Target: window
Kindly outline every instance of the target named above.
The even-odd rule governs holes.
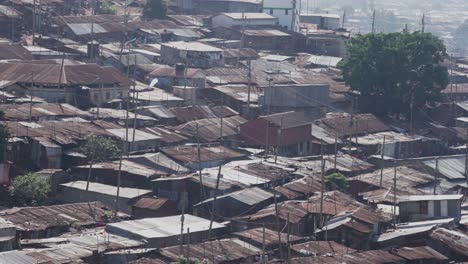
[[[109,100],[111,97],[110,92],[106,92],[106,100]]]
[[[271,14],[269,15],[273,15],[273,9],[270,9],[269,13]]]
[[[288,11],[290,10],[286,9],[285,10],[285,15],[288,15]]]

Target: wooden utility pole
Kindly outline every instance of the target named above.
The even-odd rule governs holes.
[[[344,30],[345,26],[346,13],[346,9],[343,13],[342,22],[341,28],[343,28]]]
[[[324,180],[325,168],[325,162],[326,162],[323,157],[323,154],[321,157],[321,182],[320,201],[320,217],[319,221],[320,221],[319,225],[321,229],[323,225],[323,219],[322,221],[323,215],[323,206],[324,194],[325,184]]]
[[[394,188],[393,206],[393,221],[394,229],[396,229],[396,215],[397,197],[397,174],[396,161],[394,164],[394,177],[393,181],[394,183],[393,190]]]
[[[372,31],[370,32],[375,33],[375,24],[376,14],[376,10],[374,9],[372,17]]]
[[[292,15],[291,24],[291,28],[290,30],[295,32],[296,31],[295,29],[296,15],[297,17],[296,10],[297,0],[292,0]]]
[[[381,161],[380,168],[381,166],[380,171],[380,187],[382,187],[383,182],[383,178],[384,162],[384,157],[385,145],[386,137],[384,134],[383,141],[381,149],[381,159],[380,163]]]
[[[32,122],[32,117],[33,101],[33,95],[32,95],[34,88],[34,72],[31,72],[31,86],[30,97],[29,114],[29,122]]]
[[[197,157],[199,174],[200,188],[200,192],[201,200],[204,200],[205,195],[204,192],[203,182],[202,175],[201,154],[201,149],[199,135],[199,125],[200,124],[196,123],[196,129],[197,147]]]
[[[425,33],[425,14],[423,14],[421,24],[422,27],[421,30],[422,33]]]
[[[35,45],[35,39],[36,23],[36,0],[33,0],[33,6],[32,23],[32,45]]]
[[[251,60],[248,60],[248,89],[247,100],[248,118],[246,119],[250,119],[251,113]]]
[[[184,230],[185,210],[185,199],[186,193],[184,189],[184,192],[182,194],[182,208],[181,221],[181,225],[180,240],[180,251],[182,254],[183,250],[184,240],[183,234]]]
[[[266,263],[266,259],[265,254],[266,250],[265,249],[265,225],[263,222],[262,233],[262,260],[261,258],[262,263]]]
[[[187,228],[187,253],[186,251],[187,256],[187,260],[190,260],[190,252],[191,254],[190,249],[191,244],[190,235],[190,228]]]
[[[465,150],[465,175],[467,182],[468,185],[468,129],[466,128],[465,127],[466,136],[465,141],[466,139]]]
[[[414,91],[411,92],[410,110],[410,134],[413,134],[413,116],[414,100]]]
[[[436,157],[436,166],[434,178],[435,178],[434,181],[433,195],[436,195],[436,191],[438,183],[438,177],[439,169],[439,165],[438,163],[439,157]]]
[[[337,136],[335,132],[334,152],[334,170],[336,173],[337,167]]]
[[[289,264],[291,262],[291,258],[290,243],[290,214],[288,211],[287,218],[287,263]]]
[[[278,154],[281,144],[282,130],[283,120],[283,116],[280,121],[280,126],[277,131],[277,145],[275,153],[275,158],[274,163],[276,164],[277,162]]]
[[[114,215],[116,218],[119,208],[119,199],[120,195],[121,179],[122,165],[123,155],[123,147],[120,154],[118,171],[117,180],[117,187],[115,203],[115,211]],[[123,142],[122,146],[124,146],[125,143]]]
[[[208,234],[208,240],[212,239],[211,238],[211,235],[213,223],[215,215],[217,198],[218,196],[218,192],[220,181],[222,170],[222,166],[223,162],[222,161],[219,165],[217,177],[216,182],[212,208],[211,213],[209,229]],[[223,134],[223,114],[221,114],[220,119],[220,139],[222,142]],[[224,101],[224,99],[221,100]]]
[[[282,249],[281,234],[281,230],[279,220],[279,215],[277,199],[277,195],[275,193],[274,195],[275,213],[276,226],[277,230],[278,242],[278,246],[280,255],[280,259],[284,261]]]

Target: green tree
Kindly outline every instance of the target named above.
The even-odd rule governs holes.
[[[81,145],[80,150],[87,158],[89,165],[88,175],[87,179],[86,192],[89,188],[90,177],[91,179],[92,169],[93,163],[107,161],[118,157],[120,150],[116,142],[110,138],[99,136],[91,136]]]
[[[348,188],[349,187],[347,178],[343,175],[339,173],[332,173],[332,174],[325,176],[325,183],[328,189],[333,190],[335,190],[346,191]]]
[[[103,14],[108,14],[115,15],[117,12],[117,10],[115,6],[113,6],[111,2],[107,0],[104,0],[101,4],[100,9],[100,13]]]
[[[161,19],[166,17],[167,9],[167,7],[164,1],[165,0],[147,0],[144,9],[143,13],[145,18],[152,19]]]
[[[8,128],[5,125],[1,124],[0,125],[0,162],[3,162],[5,159],[6,150],[8,142],[8,137],[9,139],[10,135]],[[3,113],[2,111],[1,113]]]
[[[448,69],[440,64],[447,55],[445,47],[441,40],[429,33],[413,32],[415,33],[399,33],[359,35],[348,42],[349,56],[340,63],[346,83],[350,85],[353,90],[360,92],[359,107],[366,112],[371,112],[381,115],[409,115],[412,102],[415,109],[427,106],[437,102],[441,99],[440,91],[448,85]]]
[[[32,173],[22,176],[16,177],[13,181],[10,188],[10,196],[11,196],[13,205],[18,206],[29,206],[42,205],[48,200],[48,196],[51,189],[50,183],[48,178]]]

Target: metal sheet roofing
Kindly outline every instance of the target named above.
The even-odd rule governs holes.
[[[156,238],[172,237],[180,235],[181,215],[173,216],[155,218],[148,218],[136,220],[125,221],[117,223],[109,224],[106,226],[106,230],[111,233],[128,237],[128,236],[147,239]],[[184,227],[190,229],[190,232],[194,233],[209,230],[210,220],[205,219],[191,215],[185,213],[184,220]],[[225,228],[225,225],[213,221],[213,230]]]
[[[423,161],[423,164],[435,170],[437,165],[439,173],[452,180],[462,179],[466,179],[465,172],[465,155],[458,155],[456,156],[450,156],[436,157],[429,159]]]
[[[87,192],[91,192],[114,196],[117,192],[117,187],[115,186],[98,183],[94,182],[89,182],[89,188]],[[152,190],[147,190],[134,188],[120,187],[120,197],[131,199],[142,196],[152,193]],[[86,191],[86,187],[87,183],[86,181],[75,181],[70,183],[61,184],[60,186],[68,188],[76,189]],[[65,196],[66,194],[66,188],[65,190]]]

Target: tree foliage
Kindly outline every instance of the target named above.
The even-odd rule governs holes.
[[[333,190],[337,190],[346,191],[348,188],[349,187],[347,178],[343,175],[339,173],[332,173],[332,174],[325,176],[325,185],[326,183],[328,189]]]
[[[348,43],[349,51],[349,56],[340,63],[346,83],[350,85],[352,89],[361,92],[359,106],[363,111],[375,113],[379,115],[409,115],[411,101],[417,109],[438,102],[441,98],[440,91],[448,85],[448,70],[440,64],[446,56],[446,50],[442,41],[429,33],[413,32],[415,33],[399,33],[358,35]]]
[[[144,9],[143,13],[146,18],[153,19],[161,19],[166,17],[167,9],[166,4],[165,6],[164,0],[147,0]]]
[[[104,0],[101,4],[100,9],[100,13],[103,14],[109,14],[113,15],[117,14],[117,10],[115,6],[113,6],[111,2],[107,0]]]
[[[50,183],[48,178],[35,174],[31,173],[23,176],[18,177],[13,180],[10,190],[10,197],[11,195],[13,205],[18,206],[29,206],[42,205],[48,200],[48,196],[51,189]]]
[[[110,160],[119,156],[120,150],[116,142],[110,138],[99,136],[91,136],[81,145],[80,150],[87,158],[89,162],[101,162]]]
[[[5,125],[1,124],[0,125],[0,162],[4,161],[8,142],[8,137],[9,139],[10,135],[8,128]]]

